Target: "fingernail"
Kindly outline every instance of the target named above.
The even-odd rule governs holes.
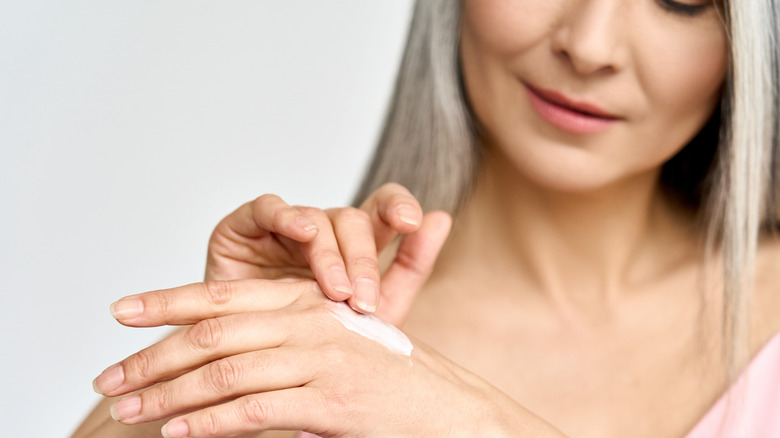
[[[93,382],[93,387],[97,393],[104,395],[118,388],[124,381],[125,377],[122,365],[120,364],[115,364],[102,372]]]
[[[136,395],[124,398],[110,407],[111,417],[118,421],[129,419],[139,415],[141,411],[141,398]]]
[[[162,427],[161,431],[164,438],[181,438],[186,437],[189,433],[189,428],[187,424],[184,420],[178,419],[174,419]]]
[[[310,219],[304,216],[300,216],[296,218],[296,225],[300,227],[302,229],[307,232],[309,231],[318,229],[318,226]]]
[[[419,223],[415,209],[411,206],[407,204],[402,204],[397,207],[396,211],[401,221],[415,226],[419,225]]]
[[[130,319],[138,316],[142,314],[144,310],[143,302],[137,299],[125,298],[111,304],[110,311],[115,319]]]
[[[329,269],[329,273],[330,283],[332,288],[340,292],[352,295],[353,291],[350,285],[346,272],[341,266],[335,266]]]
[[[373,280],[365,278],[361,278],[357,280],[355,290],[355,298],[357,306],[363,311],[371,313],[375,311],[377,306],[377,292],[375,283]]]

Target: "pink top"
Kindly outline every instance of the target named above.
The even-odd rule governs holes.
[[[756,355],[728,393],[723,395],[684,438],[759,438],[780,437],[780,333],[777,333]],[[300,432],[298,438],[317,438],[316,435]]]
[[[724,394],[691,431],[687,434],[686,438],[702,438],[725,437],[732,438],[751,437],[780,437],[780,333],[778,333],[761,349],[728,393]]]

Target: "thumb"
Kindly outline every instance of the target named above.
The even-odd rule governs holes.
[[[420,228],[416,231],[405,236],[400,244],[395,258],[381,280],[381,287],[379,308],[375,314],[386,321],[398,327],[403,323],[419,291],[430,275],[440,251],[450,231],[452,219],[446,212],[436,211],[424,215]]]

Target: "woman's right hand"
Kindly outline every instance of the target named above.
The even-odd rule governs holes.
[[[347,300],[354,309],[364,313],[374,313],[391,324],[399,325],[429,273],[449,231],[451,219],[445,212],[434,212],[424,215],[418,202],[403,186],[389,182],[372,194],[360,208],[344,208],[321,210],[316,208],[290,206],[276,195],[264,195],[240,207],[221,221],[213,231],[209,244],[205,280],[270,279],[289,277],[314,277],[328,297],[336,301]],[[407,234],[400,244],[394,260],[380,281],[378,254],[399,234]]]
[[[395,259],[381,278],[381,302],[375,314],[389,323],[400,326],[417,293],[429,275],[439,251],[449,232],[451,220],[447,213],[433,212],[423,215],[418,203],[402,186],[387,184],[374,193],[359,209],[346,208],[324,211],[312,208],[290,207],[276,196],[266,195],[244,205],[221,221],[210,238],[206,278],[213,286],[211,298],[219,302],[219,285],[238,279],[271,279],[285,277],[312,277],[312,273],[325,294],[338,301],[349,299],[353,308],[357,306],[354,295],[336,290],[330,277],[333,267],[347,277],[346,282],[352,290],[358,281],[367,279],[380,285],[377,255],[399,233],[408,233],[399,244]],[[114,400],[107,398],[91,414],[74,436],[147,436],[162,425],[149,423],[128,429],[104,418],[109,406]],[[112,304],[113,314],[121,321],[134,307],[123,309],[120,302]],[[307,220],[316,225],[314,229],[307,226]]]

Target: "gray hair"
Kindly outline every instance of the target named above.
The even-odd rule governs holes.
[[[478,166],[477,139],[473,132],[471,119],[461,81],[458,56],[461,2],[456,0],[423,0],[416,3],[408,38],[390,107],[382,134],[371,165],[355,199],[357,206],[385,182],[396,182],[406,187],[417,197],[424,209],[439,209],[454,212],[468,192]]]
[[[732,365],[744,364],[749,358],[747,338],[749,329],[748,314],[753,285],[755,259],[759,236],[763,228],[776,232],[778,223],[778,195],[780,191],[780,152],[778,148],[780,115],[778,53],[778,19],[780,15],[774,0],[762,1],[724,2],[724,20],[731,44],[729,72],[721,103],[722,119],[716,164],[708,177],[712,182],[704,212],[708,214],[707,224],[709,248],[720,247],[723,255],[723,273],[724,287],[723,324],[728,356]]]
[[[762,226],[777,229],[780,186],[780,153],[778,149],[780,110],[778,95],[778,22],[780,11],[773,0],[733,2],[726,0],[723,6],[724,24],[731,43],[731,62],[719,109],[696,137],[663,167],[661,181],[666,190],[696,211],[706,231],[707,255],[719,248],[723,256],[723,323],[729,362],[744,360],[745,337],[758,239]],[[480,156],[476,128],[462,84],[458,59],[458,44],[462,0],[417,0],[390,110],[373,161],[355,200],[358,205],[384,182],[396,182],[408,187],[426,209],[442,209],[454,213],[469,193],[479,166]]]

